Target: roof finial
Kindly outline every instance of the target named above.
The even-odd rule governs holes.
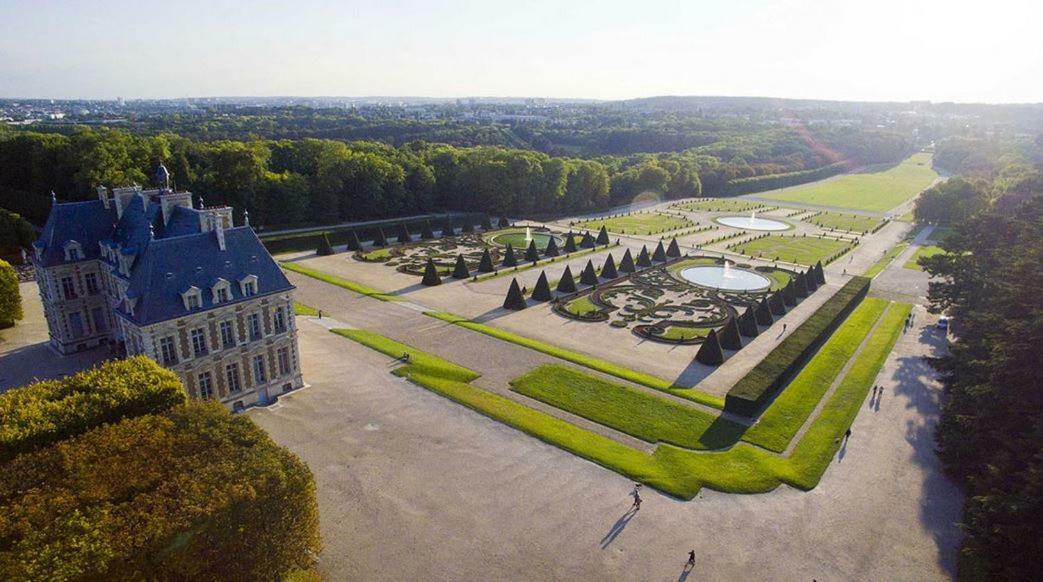
[[[200,196],[199,199],[199,208],[200,210],[205,209],[204,201],[202,196]]]
[[[56,195],[54,191],[52,189],[51,193],[51,197],[52,205],[56,204]]]
[[[244,210],[244,223],[247,227],[248,226],[250,225],[249,218],[249,212],[248,210]]]
[[[155,236],[154,225],[150,223],[149,228],[149,234],[150,240],[155,240]]]

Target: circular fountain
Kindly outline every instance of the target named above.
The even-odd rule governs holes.
[[[750,216],[730,216],[718,217],[714,219],[717,223],[730,227],[750,230],[767,231],[780,231],[787,230],[792,227],[786,223],[781,221],[761,218],[756,218],[755,211],[751,211]]]
[[[527,226],[524,232],[510,232],[499,234],[492,238],[492,242],[504,246],[511,244],[513,248],[520,250],[527,249],[531,242],[535,242],[537,249],[542,250],[546,248],[549,244],[551,239],[555,240],[556,244],[560,247],[564,242],[562,238],[554,235],[543,232],[532,232],[531,228]]]
[[[693,284],[722,290],[742,292],[747,291],[757,291],[767,289],[771,284],[771,280],[767,277],[751,270],[741,269],[732,267],[731,263],[726,262],[722,265],[710,265],[696,266],[683,269],[679,274],[683,279]]]

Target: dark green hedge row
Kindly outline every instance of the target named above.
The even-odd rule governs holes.
[[[376,239],[378,228],[382,229],[387,238],[397,241],[398,226],[403,222],[394,218],[375,225],[358,228],[345,227],[322,229],[287,235],[266,236],[259,232],[260,239],[269,252],[273,254],[315,250],[321,243],[323,234],[327,235],[332,245],[346,245],[354,230],[363,242]],[[434,230],[441,230],[445,217],[433,216],[426,220],[412,220],[405,223],[412,234],[419,235],[425,222],[429,222]],[[467,217],[453,216],[452,223],[457,230],[469,219],[473,225],[480,225],[484,219],[484,215],[474,215]]]
[[[727,182],[722,189],[722,196],[734,196],[756,192],[760,192],[790,186],[801,184],[826,178],[844,172],[848,167],[848,162],[842,161],[817,168],[780,174],[775,174],[734,179]]]
[[[789,336],[785,339],[746,375],[733,386],[726,396],[725,410],[750,417],[755,416],[761,409],[816,351],[846,316],[867,294],[871,279],[855,276]]]
[[[219,402],[195,401],[161,413],[126,419],[18,457],[0,466],[0,580],[282,580],[288,572],[309,567],[320,546],[315,485],[310,471],[296,456],[276,444],[246,416],[232,416]]]
[[[185,402],[187,397],[180,378],[143,356],[108,363],[61,380],[39,382],[0,394],[0,463],[22,454],[86,432],[103,424],[116,422],[124,418],[160,412]]]

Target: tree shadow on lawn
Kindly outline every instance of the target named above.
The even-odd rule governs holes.
[[[906,428],[906,440],[912,447],[911,461],[924,468],[925,477],[920,496],[920,521],[932,534],[939,552],[939,564],[949,575],[956,576],[957,551],[962,537],[955,524],[962,516],[963,494],[959,487],[943,473],[941,462],[937,455],[934,434],[940,410],[941,390],[926,385],[924,380],[933,377],[935,373],[926,360],[919,357],[905,357],[899,359],[899,365],[892,378],[896,383],[893,395],[907,397],[907,407],[917,410],[919,420],[908,420]],[[932,356],[941,355],[945,350],[945,340],[943,335],[932,327],[928,326],[920,329],[920,341],[932,345]]]

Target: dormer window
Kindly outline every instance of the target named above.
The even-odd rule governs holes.
[[[64,247],[65,257],[65,261],[75,261],[82,260],[84,257],[82,247],[77,241],[73,240],[67,242]]]
[[[231,298],[230,289],[230,284],[227,280],[220,278],[212,285],[212,301],[216,304],[229,302]]]
[[[199,309],[201,306],[201,292],[199,288],[194,286],[192,286],[181,293],[186,310],[191,311]]]
[[[257,295],[257,277],[254,275],[248,275],[239,281],[242,295],[246,297]]]

